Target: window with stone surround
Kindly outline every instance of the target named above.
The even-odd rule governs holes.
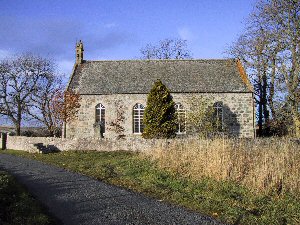
[[[142,104],[138,103],[134,105],[133,110],[133,133],[136,134],[142,134],[144,128],[143,119],[144,112],[145,108]]]
[[[176,108],[178,122],[177,127],[178,125],[177,129],[177,132],[175,133],[180,134],[185,134],[186,132],[186,111],[181,103],[176,103],[175,106],[175,110]]]
[[[95,121],[96,123],[100,123],[102,127],[103,131],[104,134],[105,132],[105,107],[100,103],[96,105],[95,110],[96,111],[95,114]]]
[[[214,106],[214,123],[217,130],[218,131],[223,131],[223,118],[224,120],[223,113],[223,102],[219,101],[220,102],[215,102],[213,106]]]

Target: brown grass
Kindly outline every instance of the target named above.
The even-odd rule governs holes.
[[[205,177],[209,177],[218,180],[228,180],[236,182],[245,186],[256,192],[261,192],[266,193],[272,191],[276,191],[278,195],[283,192],[288,192],[299,193],[300,187],[300,145],[294,141],[289,139],[271,138],[266,139],[246,140],[239,139],[239,140],[220,138],[221,139],[203,140],[204,139],[194,140],[190,139],[186,140],[180,140],[175,144],[164,149],[159,148],[143,153],[152,160],[157,161],[160,167],[177,174],[196,180]]]

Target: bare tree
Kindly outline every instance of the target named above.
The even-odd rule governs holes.
[[[300,60],[300,17],[300,0],[262,0],[257,3],[256,8],[249,18],[245,32],[240,36],[237,42],[233,44],[229,50],[230,54],[240,58],[244,63],[250,76],[255,89],[256,101],[258,105],[258,124],[261,132],[264,123],[268,128],[269,121],[269,117],[272,116],[272,120],[276,120],[276,109],[274,101],[276,96],[287,96],[288,104],[290,104],[289,111],[294,123],[294,132],[299,138],[300,134],[300,121],[298,109],[298,98],[300,79],[300,70],[299,66]]]
[[[228,51],[230,55],[241,59],[244,64],[254,88],[255,100],[258,107],[258,115],[259,135],[261,135],[263,128],[263,124],[268,124],[269,118],[269,113],[268,100],[271,102],[275,94],[271,95],[268,93],[270,85],[271,75],[269,70],[269,66],[270,58],[268,54],[269,36],[266,30],[265,30],[260,26],[257,27],[255,23],[251,21],[248,27],[246,32],[240,36],[236,42],[232,45]]]
[[[270,16],[268,18],[269,24],[271,24],[276,28],[275,32],[279,33],[281,38],[280,40],[282,47],[279,55],[278,56],[278,68],[281,75],[281,80],[283,80],[286,87],[287,93],[287,99],[291,107],[291,115],[293,119],[295,136],[300,137],[300,118],[299,109],[300,75],[300,0],[274,0],[272,1],[267,1],[266,5],[262,9],[262,14],[265,13]]]
[[[51,136],[58,136],[61,132],[61,127],[62,121],[61,123],[54,109],[53,105],[56,100],[58,95],[61,96],[60,92],[64,89],[60,77],[55,76],[51,73],[49,76],[45,76],[39,80],[38,85],[38,89],[34,90],[30,98],[30,104],[28,104],[27,111],[28,115],[32,118],[45,126],[49,132]]]
[[[268,68],[272,75],[271,78],[269,88],[270,91],[269,96],[269,106],[273,113],[276,119],[276,114],[272,97],[276,90],[274,83],[276,81],[273,76],[277,75],[278,81],[277,90],[281,95],[285,95],[288,106],[288,116],[292,117],[293,123],[293,131],[296,136],[300,138],[300,127],[299,100],[298,96],[300,84],[300,14],[300,0],[260,0],[257,5],[257,9],[253,16],[259,19],[260,24],[268,31],[269,35],[268,39],[269,43],[269,48],[267,53],[270,63]]]
[[[191,53],[187,46],[187,42],[186,40],[178,39],[166,39],[159,41],[159,43],[155,45],[151,44],[147,44],[145,47],[140,50],[142,57],[140,58],[145,59],[188,59],[192,58]]]
[[[27,114],[27,108],[29,107],[33,93],[39,90],[38,88],[38,84],[40,80],[51,75],[54,71],[52,62],[46,59],[30,54],[24,54],[17,57],[10,59],[0,61],[0,114],[8,117],[12,121],[15,126],[17,136],[20,135],[20,131],[22,122],[24,118]]]

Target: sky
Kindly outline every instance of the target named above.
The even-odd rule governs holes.
[[[54,60],[58,66],[59,71],[69,78],[75,59],[75,42],[81,39],[84,44],[84,59],[91,60],[135,59],[141,57],[140,49],[150,43],[154,44],[165,38],[179,38],[187,40],[188,47],[192,53],[192,57],[204,59],[225,57],[224,51],[238,36],[244,30],[244,22],[253,9],[256,0],[119,0],[29,0],[0,0],[0,59],[27,52],[37,54]]]

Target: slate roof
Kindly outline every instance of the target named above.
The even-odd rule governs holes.
[[[75,90],[82,94],[110,94],[133,93],[148,93],[156,80],[159,79],[167,86],[172,93],[184,93],[207,92],[253,92],[250,83],[239,61],[235,59],[226,59],[222,60],[134,60],[100,61],[85,61],[80,64],[75,64],[74,70],[69,82],[68,89]]]

